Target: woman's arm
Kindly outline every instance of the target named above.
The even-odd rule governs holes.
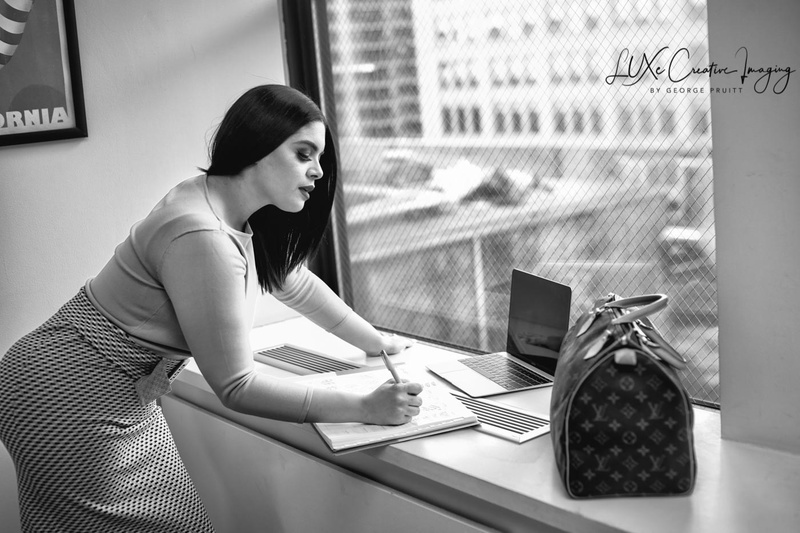
[[[364,351],[370,356],[377,356],[383,349],[389,354],[395,354],[412,345],[414,341],[401,336],[383,334],[377,330],[348,306],[323,282],[313,273],[306,268],[301,266],[288,276],[282,290],[273,292],[276,298],[308,318],[327,331]]]
[[[420,402],[414,395],[422,391],[418,384],[386,384],[367,395],[312,389],[307,386],[278,379],[256,372],[250,342],[252,319],[246,311],[245,278],[247,263],[227,235],[217,231],[200,231],[181,236],[172,243],[165,254],[160,269],[161,280],[169,296],[188,346],[204,377],[224,405],[237,411],[270,418],[293,421],[359,422],[393,424],[404,422],[417,413]]]

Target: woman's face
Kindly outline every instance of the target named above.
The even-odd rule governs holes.
[[[255,190],[264,205],[274,205],[285,212],[298,212],[302,210],[317,180],[321,178],[323,173],[320,163],[320,158],[325,148],[325,125],[318,121],[309,123],[287,139],[276,149],[255,164],[256,176]]]

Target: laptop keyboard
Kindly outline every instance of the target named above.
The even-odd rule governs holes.
[[[540,375],[505,357],[495,354],[486,354],[461,359],[460,362],[509,391],[516,390],[527,387],[552,383],[552,380]]]

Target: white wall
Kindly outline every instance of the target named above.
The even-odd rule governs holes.
[[[798,70],[790,76],[788,86],[782,94],[756,94],[752,87],[757,75],[748,79],[741,94],[711,94],[720,338],[720,370],[723,438],[800,453],[800,325],[800,135],[800,3],[795,0],[708,0],[709,49],[712,60],[737,68],[735,54],[742,45],[748,47],[751,67],[789,67]],[[712,87],[738,87],[738,77],[712,77]]]
[[[229,104],[246,89],[257,84],[285,82],[278,0],[81,0],[75,3],[89,138],[0,148],[0,355],[18,338],[44,321],[106,263],[118,243],[124,239],[131,224],[144,217],[152,206],[176,183],[196,173],[196,167],[207,165],[206,141]],[[0,531],[15,532],[17,513],[13,466],[5,450],[0,445]]]

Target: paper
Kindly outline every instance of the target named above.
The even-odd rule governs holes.
[[[400,440],[437,433],[451,429],[456,429],[477,424],[477,417],[468,409],[423,368],[398,365],[401,378],[423,385],[423,391],[419,394],[423,401],[419,414],[405,424],[397,426],[387,426],[356,423],[315,423],[314,425],[333,451],[366,446],[373,444]],[[375,370],[335,376],[328,375],[305,381],[311,386],[333,390],[344,390],[364,394],[369,393],[391,378],[389,371],[383,367]]]

